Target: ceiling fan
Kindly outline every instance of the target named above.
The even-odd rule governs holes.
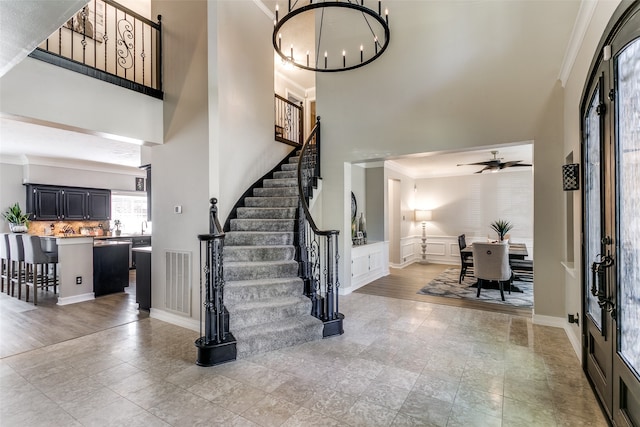
[[[498,150],[494,150],[490,152],[493,156],[493,159],[486,161],[467,164],[459,164],[456,166],[475,165],[483,165],[486,167],[474,173],[482,173],[487,170],[493,172],[497,172],[500,170],[511,167],[530,167],[533,165],[531,164],[520,163],[523,161],[519,160],[512,161],[502,162],[503,158],[497,158]]]

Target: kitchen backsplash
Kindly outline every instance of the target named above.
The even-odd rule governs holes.
[[[40,235],[57,235],[66,234],[94,236],[110,235],[110,221],[107,220],[103,221],[30,221],[28,231],[29,234]]]

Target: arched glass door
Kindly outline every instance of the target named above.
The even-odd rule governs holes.
[[[584,330],[586,338],[584,360],[585,370],[610,418],[618,426],[640,426],[640,4],[636,2],[621,15],[604,45],[602,59],[596,63],[583,103],[583,190],[584,212],[583,279],[585,317]]]

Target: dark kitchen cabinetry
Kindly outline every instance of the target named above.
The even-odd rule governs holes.
[[[32,213],[32,220],[109,220],[111,209],[111,190],[85,188],[27,184],[26,211]]]
[[[94,246],[93,257],[93,267],[94,293],[96,297],[107,294],[119,292],[123,292],[125,287],[129,285],[129,244],[114,243],[102,244]]]
[[[151,247],[152,245],[152,240],[151,236],[137,236],[132,238],[132,248]],[[133,250],[132,255],[132,268],[137,268],[137,263],[136,259],[138,252]]]

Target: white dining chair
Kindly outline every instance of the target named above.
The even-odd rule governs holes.
[[[483,281],[494,281],[498,282],[502,301],[505,301],[504,292],[504,284],[507,283],[510,294],[510,289],[512,273],[509,263],[508,243],[483,243],[477,242],[473,244],[474,271],[475,276],[478,280],[477,287],[477,297],[479,297]]]

